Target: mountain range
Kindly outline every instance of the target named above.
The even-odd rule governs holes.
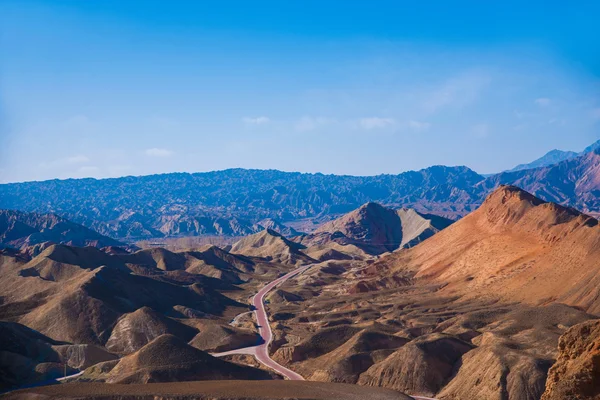
[[[510,172],[531,169],[536,168],[543,167],[555,164],[562,161],[569,160],[577,157],[577,156],[592,152],[599,148],[600,148],[600,139],[587,147],[581,152],[567,151],[562,150],[554,149],[550,151],[541,157],[529,163],[523,164],[518,165],[509,171]]]
[[[126,240],[170,236],[215,235],[244,236],[269,228],[293,235],[299,231],[310,232],[322,223],[357,208],[366,202],[377,202],[394,208],[409,207],[423,213],[431,213],[453,219],[461,217],[477,208],[491,191],[500,184],[514,184],[543,199],[574,207],[592,214],[600,213],[600,205],[596,198],[600,176],[596,167],[600,159],[596,143],[577,155],[553,154],[532,164],[535,168],[504,172],[486,177],[480,175],[466,167],[433,166],[419,171],[409,171],[397,175],[357,176],[292,173],[270,170],[252,170],[236,169],[204,173],[181,173],[105,179],[74,179],[4,184],[0,186],[0,208],[42,213],[54,213],[112,238]]]

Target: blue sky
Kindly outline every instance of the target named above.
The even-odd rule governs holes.
[[[70,1],[1,0],[0,9],[0,182],[76,177],[106,177],[178,171],[205,171],[236,167],[363,175],[400,172],[437,164],[466,165],[481,173],[497,172],[538,157],[551,149],[580,150],[600,137],[600,34],[596,26],[600,3],[592,0],[568,6],[566,2],[493,2],[311,1],[296,2]]]

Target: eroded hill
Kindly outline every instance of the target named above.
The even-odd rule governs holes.
[[[93,246],[97,247],[118,246],[126,246],[118,241],[60,217],[54,214],[46,214],[28,213],[11,210],[0,210],[0,247],[9,247],[20,249],[48,242],[60,243],[75,246]]]
[[[270,305],[277,335],[272,350],[276,359],[310,379],[388,387],[408,393],[447,399],[492,399],[505,398],[539,400],[545,390],[548,371],[559,355],[556,349],[559,338],[571,327],[593,318],[598,311],[597,252],[600,236],[597,220],[572,209],[546,202],[516,187],[502,186],[492,193],[478,210],[410,249],[401,249],[377,259],[364,262],[348,261],[345,267],[335,268],[331,263],[311,269],[294,283],[287,283],[281,290],[300,296]]]

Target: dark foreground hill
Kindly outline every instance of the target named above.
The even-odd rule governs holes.
[[[277,376],[266,371],[247,366],[243,366],[228,362],[212,356],[205,352],[195,348],[173,335],[165,334],[156,338],[135,352],[111,363],[104,363],[86,370],[83,376],[83,380],[98,380],[110,383],[129,383],[177,382],[206,380],[216,380],[239,379],[264,380],[272,379]],[[101,374],[95,371],[102,370]]]
[[[118,384],[69,384],[28,389],[6,395],[2,398],[9,399],[73,399],[80,399],[127,400],[131,399],[142,400],[167,399],[230,400],[281,400],[285,399],[312,400],[408,400],[411,398],[396,391],[379,388],[360,387],[353,385],[318,382],[296,381],[203,381],[201,382],[188,382],[122,385]]]

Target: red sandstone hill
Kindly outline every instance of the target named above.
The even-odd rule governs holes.
[[[580,307],[592,313],[600,313],[600,228],[596,219],[572,209],[544,201],[514,186],[501,186],[488,197],[479,209],[414,248],[384,258],[372,266],[371,271],[386,270],[396,276],[419,280],[441,285],[443,293],[454,293],[469,297],[479,296],[500,298],[505,300],[538,304],[561,302]]]
[[[304,245],[289,240],[280,234],[270,229],[266,229],[261,232],[247,236],[232,245],[230,252],[237,255],[242,255],[260,258],[266,261],[287,264],[306,264],[314,262],[315,260],[303,253]]]
[[[411,247],[432,236],[436,233],[450,225],[452,221],[443,217],[427,214],[422,214],[412,209],[401,209],[397,210],[383,206],[377,203],[370,202],[363,205],[359,208],[321,226],[313,234],[302,237],[302,243],[308,246],[319,245],[332,242],[344,245],[354,245],[371,254],[379,254],[400,248]]]

